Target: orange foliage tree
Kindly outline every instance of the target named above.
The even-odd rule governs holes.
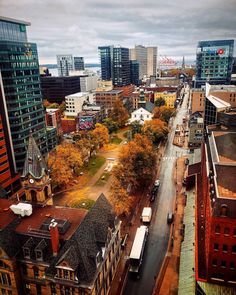
[[[154,120],[145,121],[142,129],[143,133],[154,143],[157,143],[165,137],[168,133],[168,129],[167,124],[163,121],[159,119],[152,119]]]
[[[161,106],[159,107],[155,107],[153,111],[153,119],[160,119],[166,122],[167,123],[168,123],[170,118],[174,115],[175,111],[175,109],[167,106]]]
[[[95,125],[95,129],[90,132],[90,133],[92,137],[91,139],[94,145],[98,148],[99,148],[109,143],[109,133],[108,129],[105,125],[98,123]]]
[[[113,107],[111,113],[109,117],[115,122],[117,123],[119,127],[123,127],[127,121],[129,117],[128,111],[126,109],[123,104],[121,100],[116,100],[113,105]]]
[[[79,151],[73,144],[67,143],[60,145],[57,146],[56,149],[49,154],[48,163],[48,165],[51,170],[52,184],[55,186],[63,187],[69,184],[73,177],[77,175],[78,174],[78,170],[82,165],[83,164],[81,156]]]

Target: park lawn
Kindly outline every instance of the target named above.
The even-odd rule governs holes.
[[[104,172],[99,179],[95,184],[95,186],[104,186],[107,182],[109,178],[111,175],[112,174],[108,172]]]
[[[82,172],[91,176],[95,175],[98,170],[105,164],[106,160],[107,159],[101,156],[94,156],[90,158],[87,166],[84,166],[81,170]]]
[[[113,136],[111,139],[111,144],[118,145],[122,142],[122,139],[117,136]]]
[[[71,207],[74,208],[80,208],[88,210],[90,210],[93,205],[94,205],[95,201],[91,199],[86,198],[82,198],[80,199],[75,200],[71,203]]]

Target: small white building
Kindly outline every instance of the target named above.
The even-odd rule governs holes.
[[[137,121],[141,124],[142,124],[147,120],[151,120],[153,116],[153,114],[145,109],[141,107],[142,108],[140,108],[136,110],[131,113],[131,118],[129,119],[129,123],[131,123],[135,121]]]
[[[82,111],[82,107],[85,101],[90,102],[88,103],[92,104],[94,103],[95,95],[94,93],[82,92],[77,92],[79,93],[72,94],[65,97],[66,108],[66,112],[74,113],[77,114],[81,112]]]

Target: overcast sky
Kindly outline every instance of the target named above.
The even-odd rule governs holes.
[[[0,11],[1,15],[31,22],[31,26],[28,29],[28,41],[37,43],[40,63],[56,63],[56,54],[72,54],[76,56],[84,56],[86,62],[100,62],[97,48],[100,45],[121,45],[127,47],[132,47],[136,44],[151,45],[158,45],[159,54],[181,60],[183,55],[188,59],[195,60],[196,45],[199,40],[218,39],[236,39],[236,0],[136,0],[0,0]]]

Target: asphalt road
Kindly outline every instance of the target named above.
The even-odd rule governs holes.
[[[173,212],[175,195],[175,184],[173,180],[173,169],[175,169],[175,164],[176,158],[186,153],[186,151],[176,146],[172,145],[176,125],[182,123],[182,118],[186,115],[187,107],[187,103],[189,92],[189,87],[184,91],[186,92],[182,106],[178,110],[177,115],[171,123],[172,129],[169,134],[164,154],[161,161],[161,168],[159,178],[161,183],[157,197],[153,205],[153,214],[152,221],[149,227],[149,234],[145,249],[143,260],[139,277],[139,279],[136,279],[129,274],[123,294],[126,295],[147,295],[152,294],[156,278],[160,270],[163,259],[166,254],[170,231],[170,229],[167,223],[167,216],[168,212]]]

